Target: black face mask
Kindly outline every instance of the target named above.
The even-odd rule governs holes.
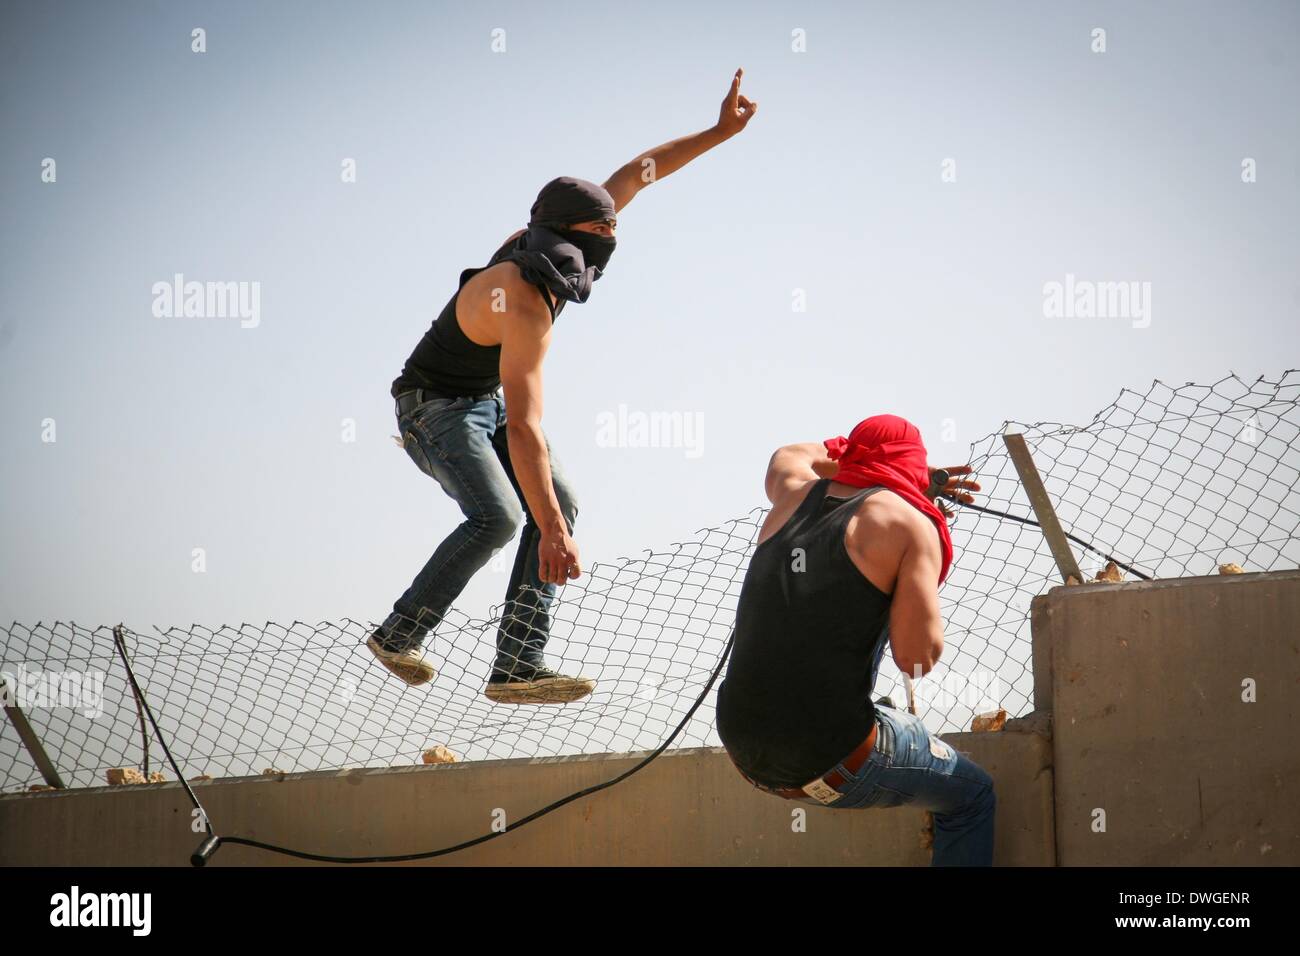
[[[538,285],[543,285],[559,298],[578,303],[587,301],[594,281],[603,274],[616,245],[615,238],[567,228],[569,224],[614,219],[616,212],[614,200],[603,187],[580,179],[561,177],[544,186],[532,208],[527,230],[520,236],[498,250],[489,264],[507,260],[516,261],[526,281]]]
[[[616,246],[616,238],[578,230],[559,230],[559,235],[582,251],[585,267],[595,267],[604,272]]]

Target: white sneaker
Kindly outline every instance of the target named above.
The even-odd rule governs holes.
[[[507,676],[498,672],[493,673],[485,690],[485,696],[497,703],[522,704],[562,704],[577,701],[591,694],[595,686],[595,681],[586,677],[572,677],[559,674],[545,667],[530,667],[519,674]]]
[[[421,648],[413,648],[400,652],[389,651],[383,648],[372,634],[366,642],[367,646],[381,663],[395,675],[410,685],[419,685],[431,681],[436,675],[435,668],[425,659]]]

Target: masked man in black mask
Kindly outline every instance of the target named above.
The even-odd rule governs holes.
[[[561,675],[546,667],[543,658],[556,586],[580,576],[578,549],[571,536],[577,513],[574,495],[553,460],[541,426],[543,397],[542,368],[556,319],[568,302],[585,303],[615,249],[616,216],[642,188],[668,175],[746,127],[757,106],[739,93],[742,71],[737,70],[713,128],[657,146],[622,166],[602,186],[566,176],[545,184],[534,203],[527,228],[509,237],[484,267],[462,271],[458,289],[417,346],[391,388],[405,449],[418,467],[456,501],[465,519],[440,545],[367,644],[381,663],[409,684],[424,684],[436,675],[420,646],[471,578],[524,525],[498,632],[496,660],[485,693],[493,701],[509,703],[565,703],[590,695],[595,681]]]

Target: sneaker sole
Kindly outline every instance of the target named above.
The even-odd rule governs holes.
[[[595,680],[568,678],[548,678],[538,681],[493,684],[489,682],[484,695],[496,703],[523,704],[536,704],[567,703],[582,699],[593,692],[595,685]]]
[[[430,682],[436,675],[436,670],[425,661],[412,661],[399,655],[395,656],[379,647],[372,637],[367,642],[367,646],[378,660],[382,664],[392,673],[409,685],[416,686]]]

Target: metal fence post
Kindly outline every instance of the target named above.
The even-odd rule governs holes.
[[[1064,581],[1073,576],[1078,583],[1083,583],[1083,577],[1024,439],[1023,433],[1002,435],[1010,457],[1017,471],[1028,498]]]
[[[4,709],[37,767],[48,785],[61,789],[66,788],[55,766],[46,753],[38,737],[20,708],[15,694],[13,704],[6,703]],[[3,675],[0,675],[0,696],[8,699],[8,685]]]

